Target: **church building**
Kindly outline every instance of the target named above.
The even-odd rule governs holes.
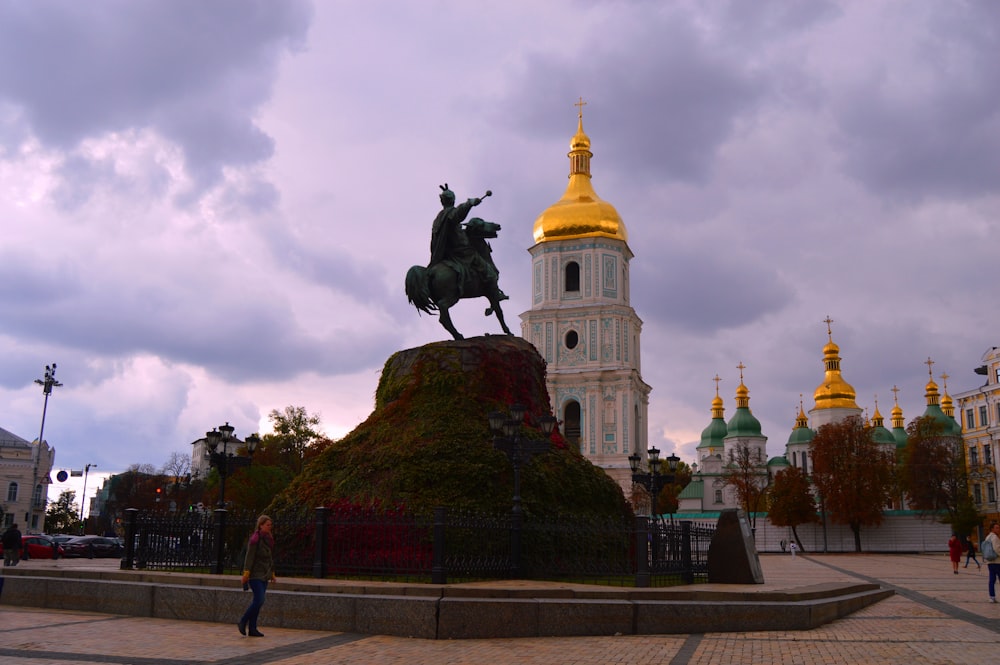
[[[569,180],[563,197],[537,216],[533,229],[531,309],[522,314],[522,337],[532,343],[547,363],[547,388],[563,434],[581,453],[617,481],[627,495],[632,485],[628,456],[636,451],[645,460],[647,453],[647,418],[650,387],[641,379],[640,338],[642,323],[631,305],[629,271],[633,254],[629,247],[626,226],[614,206],[597,197],[591,179],[591,142],[583,128],[581,99],[577,131],[571,140]]]

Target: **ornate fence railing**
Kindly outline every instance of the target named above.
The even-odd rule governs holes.
[[[415,516],[400,512],[369,509],[351,506],[273,515],[277,574],[286,577],[334,577],[443,583],[456,580],[509,578],[516,569],[526,579],[574,581],[615,585],[658,586],[707,580],[707,555],[714,527],[686,521],[671,522],[638,517],[631,521],[566,516],[524,519],[521,535],[521,560],[515,563],[511,546],[514,522],[509,515],[493,516],[436,509],[432,516]],[[257,515],[219,510],[209,513],[166,514],[129,510],[126,514],[125,552],[122,569],[194,570],[217,573],[239,573],[245,554],[245,545],[255,525]]]

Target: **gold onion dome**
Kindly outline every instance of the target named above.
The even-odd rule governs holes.
[[[824,381],[814,391],[815,409],[845,408],[858,409],[855,389],[842,378],[840,366],[839,346],[832,341],[832,333],[829,325],[833,320],[827,318],[829,342],[823,348],[825,371]]]
[[[717,374],[715,378],[716,384],[716,394],[712,401],[712,420],[708,426],[703,430],[698,448],[722,448],[724,445],[724,439],[728,432],[726,424],[724,420],[724,403],[719,394],[718,383],[720,380]]]
[[[598,197],[592,186],[590,168],[590,160],[593,155],[590,151],[590,140],[583,130],[582,121],[582,100],[578,103],[579,109],[577,134],[571,139],[569,182],[563,197],[539,215],[534,224],[533,235],[536,244],[547,241],[595,237],[605,237],[627,242],[628,234],[624,223],[614,206]]]
[[[735,413],[726,426],[728,431],[727,437],[749,436],[758,437],[762,436],[761,423],[753,416],[749,406],[749,390],[743,382],[743,370],[746,366],[742,362],[737,366],[740,371],[740,383],[736,391],[736,400],[737,408]]]

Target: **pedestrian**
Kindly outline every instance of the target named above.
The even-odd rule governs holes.
[[[961,559],[962,553],[962,543],[957,534],[953,532],[948,542],[949,555],[954,574],[958,575],[958,565]]]
[[[782,539],[780,542],[780,545],[782,552],[785,552],[788,544],[786,539]]]
[[[996,581],[1000,578],[1000,558],[997,558],[997,554],[1000,553],[1000,522],[993,521],[991,525],[990,532],[984,540],[984,543],[989,542],[992,550],[992,559],[989,557],[990,553],[985,546],[982,548],[984,559],[987,563],[989,575],[989,581],[988,585],[990,602],[996,603],[995,586]]]
[[[978,569],[982,570],[976,554],[976,545],[973,539],[967,539],[965,544],[967,545],[966,555],[966,559],[964,567],[967,568],[969,564],[970,559],[976,563]]]
[[[19,563],[22,544],[22,535],[16,523],[12,523],[10,527],[5,531],[1,540],[4,551],[4,566],[15,566]]]
[[[789,549],[791,553],[792,558],[795,558],[797,549],[797,545],[795,541],[791,541],[789,545]]]
[[[265,601],[266,590],[269,582],[276,581],[273,557],[274,550],[273,521],[269,516],[263,514],[258,517],[255,531],[249,539],[242,577],[243,588],[252,590],[253,597],[251,603],[239,621],[238,628],[240,633],[252,637],[263,637],[257,626],[260,610]]]

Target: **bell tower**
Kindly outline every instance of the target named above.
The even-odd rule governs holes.
[[[583,99],[578,102],[578,130],[571,140],[569,181],[563,197],[539,215],[533,227],[531,309],[522,314],[522,336],[533,344],[547,363],[547,388],[562,431],[568,442],[618,482],[626,493],[632,485],[628,456],[636,451],[645,460],[648,443],[648,399],[651,388],[642,380],[640,364],[641,321],[631,305],[629,270],[632,257],[626,227],[614,206],[597,197],[590,177],[591,143],[582,126]]]

